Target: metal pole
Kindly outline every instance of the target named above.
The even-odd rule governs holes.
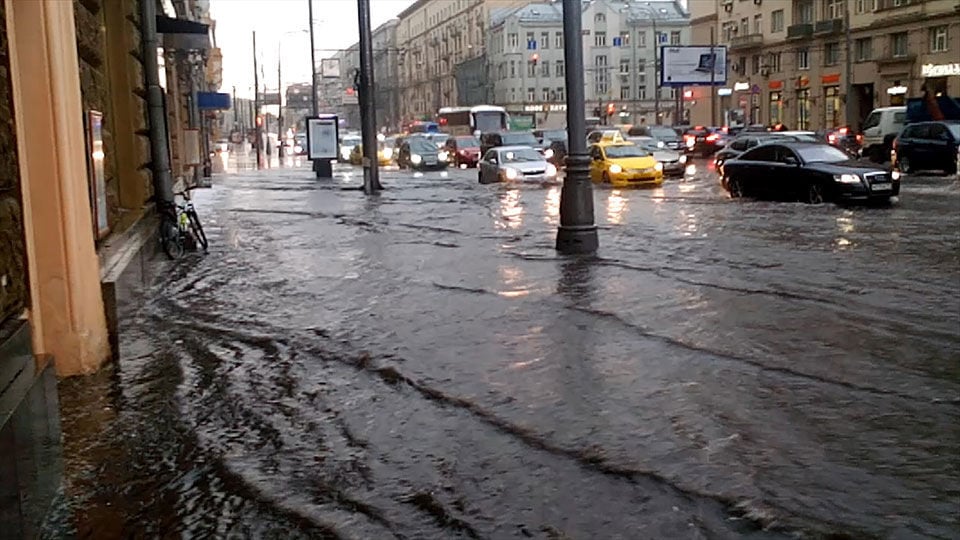
[[[278,42],[278,69],[277,73],[278,81],[278,166],[283,168],[285,139],[283,133],[283,109],[282,105],[283,99],[283,94],[281,70],[282,51],[280,42]]]
[[[563,0],[564,55],[566,68],[565,77],[567,96],[568,152],[565,164],[565,178],[561,192],[560,209],[560,221],[555,248],[562,253],[573,254],[594,253],[598,247],[597,229],[594,220],[593,196],[589,173],[590,160],[586,151],[585,136],[585,98],[583,66],[582,23],[582,11],[581,0]]]
[[[141,10],[141,26],[145,82],[147,89],[147,98],[154,195],[158,201],[174,202],[173,185],[170,163],[169,143],[167,130],[163,91],[159,81],[158,49],[159,45],[156,29],[156,2],[140,2]]]
[[[254,87],[254,123],[255,135],[254,148],[256,155],[257,170],[262,169],[261,142],[261,127],[259,121],[260,104],[259,99],[259,77],[256,50],[256,32],[252,31],[253,53]]]
[[[657,75],[654,86],[655,88],[655,125],[661,125],[660,108],[660,74],[662,70],[659,67],[659,34],[657,28],[656,17],[651,15],[651,19],[653,27],[655,45],[654,48],[654,64]]]
[[[637,21],[629,18],[630,16],[628,11],[628,19],[631,30],[631,85],[632,89],[631,94],[632,102],[631,117],[634,124],[638,124],[637,116],[639,96],[638,80],[637,75],[638,69],[636,56],[637,50],[637,37],[636,35]]]
[[[845,107],[846,125],[849,130],[859,129],[859,122],[856,117],[855,103],[853,97],[852,39],[850,24],[850,0],[846,0],[844,7],[845,47],[845,78],[846,82],[845,87]]]
[[[360,82],[359,95],[361,118],[364,179],[364,190],[368,195],[382,189],[379,180],[379,167],[377,155],[376,110],[374,95],[375,87],[369,0],[357,0],[360,38]]]
[[[313,0],[307,0],[309,16],[309,26],[311,67],[312,99],[312,112],[313,116],[318,115],[318,90],[317,73],[315,55],[316,51],[315,44],[314,25],[313,4]]]
[[[711,109],[711,126],[719,126],[717,118],[717,109],[716,105],[717,93],[715,85],[716,68],[715,41],[715,28],[711,25],[710,32],[710,37],[711,75],[710,79]]]

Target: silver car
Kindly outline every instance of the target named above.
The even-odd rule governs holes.
[[[557,168],[546,160],[542,154],[530,146],[505,146],[490,149],[482,157],[478,165],[479,170],[478,175],[480,184],[504,182],[551,182],[557,180]]]
[[[656,160],[662,165],[664,176],[682,176],[686,173],[687,156],[676,151],[669,149],[663,142],[647,136],[639,136],[637,137],[628,137],[627,140],[633,143],[651,153]]]

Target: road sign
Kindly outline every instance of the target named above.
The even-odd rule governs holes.
[[[751,88],[751,94],[760,94],[761,90],[760,86],[756,84],[754,84]]]
[[[623,38],[618,36],[619,37],[613,37],[613,46],[616,47],[621,47],[623,44]]]
[[[536,40],[528,40],[527,43],[527,50],[536,50],[537,48],[537,44]]]
[[[664,32],[658,32],[658,40],[659,44],[667,44],[668,42],[668,37],[666,33]]]

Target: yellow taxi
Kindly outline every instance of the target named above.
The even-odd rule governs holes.
[[[610,184],[616,187],[645,186],[660,186],[663,181],[663,166],[649,152],[630,142],[601,142],[590,146],[590,177],[593,182]]]
[[[386,166],[391,164],[396,150],[392,144],[392,142],[382,141],[378,143],[378,162],[380,166]],[[362,163],[363,154],[362,145],[358,144],[351,149],[349,160],[352,165],[361,165]]]

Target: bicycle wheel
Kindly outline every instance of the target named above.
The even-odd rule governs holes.
[[[182,258],[185,251],[182,239],[178,228],[173,224],[165,219],[160,230],[162,248],[165,254],[171,259],[176,260]]]
[[[187,214],[189,219],[192,232],[199,245],[203,248],[204,252],[206,252],[208,248],[208,242],[197,214],[194,210],[190,210]]]

